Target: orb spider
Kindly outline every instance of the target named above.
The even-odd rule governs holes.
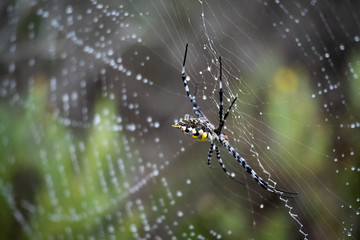
[[[250,167],[246,161],[229,143],[229,139],[225,134],[221,132],[224,126],[226,118],[228,117],[232,107],[234,104],[237,98],[234,99],[224,114],[223,103],[222,73],[222,63],[220,55],[218,60],[220,65],[219,82],[219,123],[216,127],[211,123],[200,109],[196,102],[195,97],[191,95],[187,82],[189,78],[186,74],[185,69],[185,65],[188,47],[188,44],[186,44],[184,57],[181,74],[186,94],[193,106],[193,110],[197,117],[196,118],[186,114],[184,118],[175,123],[172,127],[177,128],[187,135],[191,136],[197,140],[202,142],[206,141],[210,141],[210,147],[208,153],[207,163],[210,168],[211,166],[211,160],[214,149],[215,151],[218,162],[223,170],[227,175],[227,176],[236,181],[242,183],[235,178],[235,174],[228,171],[225,166],[221,158],[220,150],[217,144],[218,143],[225,147],[232,156],[240,163],[247,173],[249,173],[254,180],[262,187],[268,191],[277,195],[291,198],[298,193],[285,191],[274,187],[264,180]]]

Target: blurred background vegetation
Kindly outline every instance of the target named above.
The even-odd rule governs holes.
[[[246,1],[203,1],[160,2],[122,1],[103,3],[73,1],[39,2],[4,1],[0,5],[1,12],[0,69],[0,205],[0,239],[264,239],[304,239],[299,229],[309,234],[309,239],[359,239],[359,142],[360,62],[356,23],[358,4],[327,2],[300,6],[293,2],[282,4]],[[205,165],[209,144],[197,143],[170,127],[174,120],[191,111],[191,105],[185,95],[180,75],[185,42],[190,42],[188,65],[191,92],[198,83],[198,102],[211,121],[217,123],[217,69],[215,53],[223,55],[226,76],[224,89],[226,107],[234,96],[238,96],[237,103],[227,122],[227,132],[231,143],[264,178],[258,159],[282,189],[299,192],[299,196],[288,201],[304,228],[288,214],[289,209],[279,198],[264,191],[250,178],[225,150],[221,149],[226,166],[237,174],[246,185],[231,182],[219,168],[210,169]],[[300,23],[293,23],[298,16]]]

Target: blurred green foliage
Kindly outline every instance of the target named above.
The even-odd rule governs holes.
[[[0,107],[0,130],[2,142],[0,149],[2,156],[0,187],[1,196],[0,201],[2,208],[0,215],[0,224],[3,228],[0,232],[0,239],[26,239],[23,230],[27,230],[32,239],[41,238],[47,236],[62,236],[66,239],[72,235],[82,238],[95,237],[97,240],[102,232],[94,230],[103,226],[98,224],[108,216],[115,213],[121,202],[114,202],[118,193],[116,184],[107,184],[105,190],[99,179],[106,181],[112,178],[111,174],[116,174],[116,167],[112,170],[106,169],[109,164],[109,160],[116,164],[116,159],[111,159],[112,156],[119,156],[120,152],[124,153],[122,142],[117,140],[122,136],[113,128],[117,126],[114,101],[98,100],[96,106],[96,126],[86,130],[86,135],[76,134],[71,127],[64,126],[50,111],[51,107],[47,99],[48,93],[47,82],[43,77],[39,77],[32,88],[24,107],[12,106],[3,103]],[[122,232],[121,236],[127,238],[126,232]],[[122,228],[116,228],[114,234]],[[114,220],[114,225],[120,224]],[[22,222],[21,227],[18,222]]]

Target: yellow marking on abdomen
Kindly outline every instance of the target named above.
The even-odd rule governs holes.
[[[206,140],[208,134],[205,132],[201,135],[201,140],[202,142]]]

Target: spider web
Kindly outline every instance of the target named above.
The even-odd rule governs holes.
[[[358,3],[323,1],[298,2],[294,1],[164,1],[34,1],[24,2],[3,1],[0,5],[1,15],[0,149],[2,154],[0,167],[1,239],[359,239],[359,234],[359,140],[359,112],[360,72],[359,47],[360,37]],[[281,198],[262,189],[224,148],[220,148],[224,164],[244,185],[227,178],[213,155],[212,168],[206,166],[209,144],[199,143],[170,127],[173,122],[186,114],[193,115],[191,103],[186,97],[180,74],[186,42],[189,46],[186,68],[191,92],[196,94],[198,105],[213,124],[218,124],[218,95],[219,54],[223,62],[224,109],[238,96],[223,130],[229,137],[229,142],[261,177],[278,188],[299,193],[294,199]]]

